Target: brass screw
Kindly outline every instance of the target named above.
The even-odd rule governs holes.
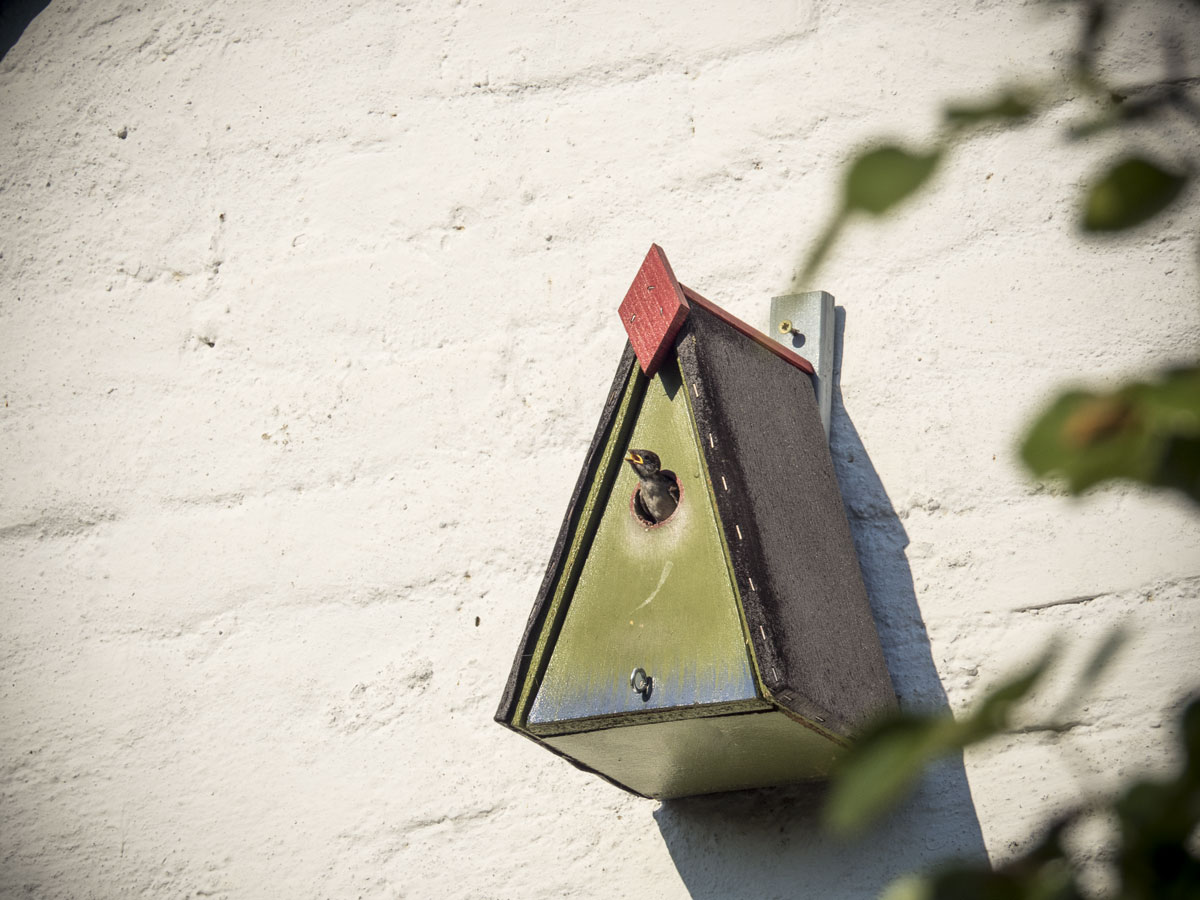
[[[786,334],[793,333],[795,330],[790,320],[784,320],[779,324],[778,329],[781,334]]]

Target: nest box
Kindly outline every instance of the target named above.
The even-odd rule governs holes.
[[[565,517],[498,710],[497,721],[621,787],[647,797],[667,798],[823,778],[843,748],[870,718],[896,704],[866,595],[817,405],[809,363],[679,283],[657,244],[649,252],[619,310],[629,339]],[[638,478],[624,459],[629,448],[653,449],[674,474],[681,495],[674,513],[657,524],[647,521],[637,500]]]

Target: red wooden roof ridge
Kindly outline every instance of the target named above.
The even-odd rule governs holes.
[[[689,305],[664,253],[657,244],[652,244],[618,311],[643,371],[648,376],[653,376],[673,347],[675,338],[689,313]]]
[[[810,375],[816,375],[810,362],[694,291],[678,282],[662,248],[653,243],[619,308],[619,315],[644,373],[652,377],[673,347],[675,338],[690,312],[689,301],[698,305],[740,333],[764,347],[780,358]]]

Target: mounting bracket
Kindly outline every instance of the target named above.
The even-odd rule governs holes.
[[[773,339],[807,359],[816,371],[813,379],[821,420],[828,440],[830,435],[833,380],[835,315],[833,296],[825,291],[814,291],[774,297],[771,301],[770,322],[766,331]]]

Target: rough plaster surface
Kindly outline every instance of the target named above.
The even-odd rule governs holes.
[[[888,224],[853,228],[817,283],[843,308],[833,452],[892,675],[904,704],[957,709],[1058,635],[1077,656],[1119,622],[1133,635],[1121,664],[1078,709],[1067,733],[1024,732],[941,767],[905,807],[860,843],[832,843],[814,825],[818,788],[659,803],[631,798],[495,726],[490,718],[624,338],[614,311],[651,241],[663,244],[680,279],[747,320],[761,322],[834,198],[842,155],[866,136],[931,134],[940,101],[1063,64],[1075,21],[1035,3],[560,3],[51,1],[0,63],[0,414],[0,601],[0,897],[872,897],[893,875],[955,853],[1004,860],[1045,814],[1131,774],[1166,769],[1173,711],[1199,678],[1200,516],[1171,497],[1116,487],[1075,502],[1028,483],[1012,454],[1021,426],[1064,380],[1097,383],[1194,355],[1199,332],[1194,206],[1123,243],[1081,241],[1071,229],[1080,181],[1122,146],[1110,140],[1068,147],[1060,126],[1087,108],[1076,99],[1019,134],[983,134],[941,172],[936,191]],[[1135,80],[1155,78],[1160,60],[1145,14],[1132,12],[1105,57]],[[1182,132],[1133,144],[1171,154],[1193,138]],[[1068,688],[1070,664],[1037,701],[1047,710]]]

